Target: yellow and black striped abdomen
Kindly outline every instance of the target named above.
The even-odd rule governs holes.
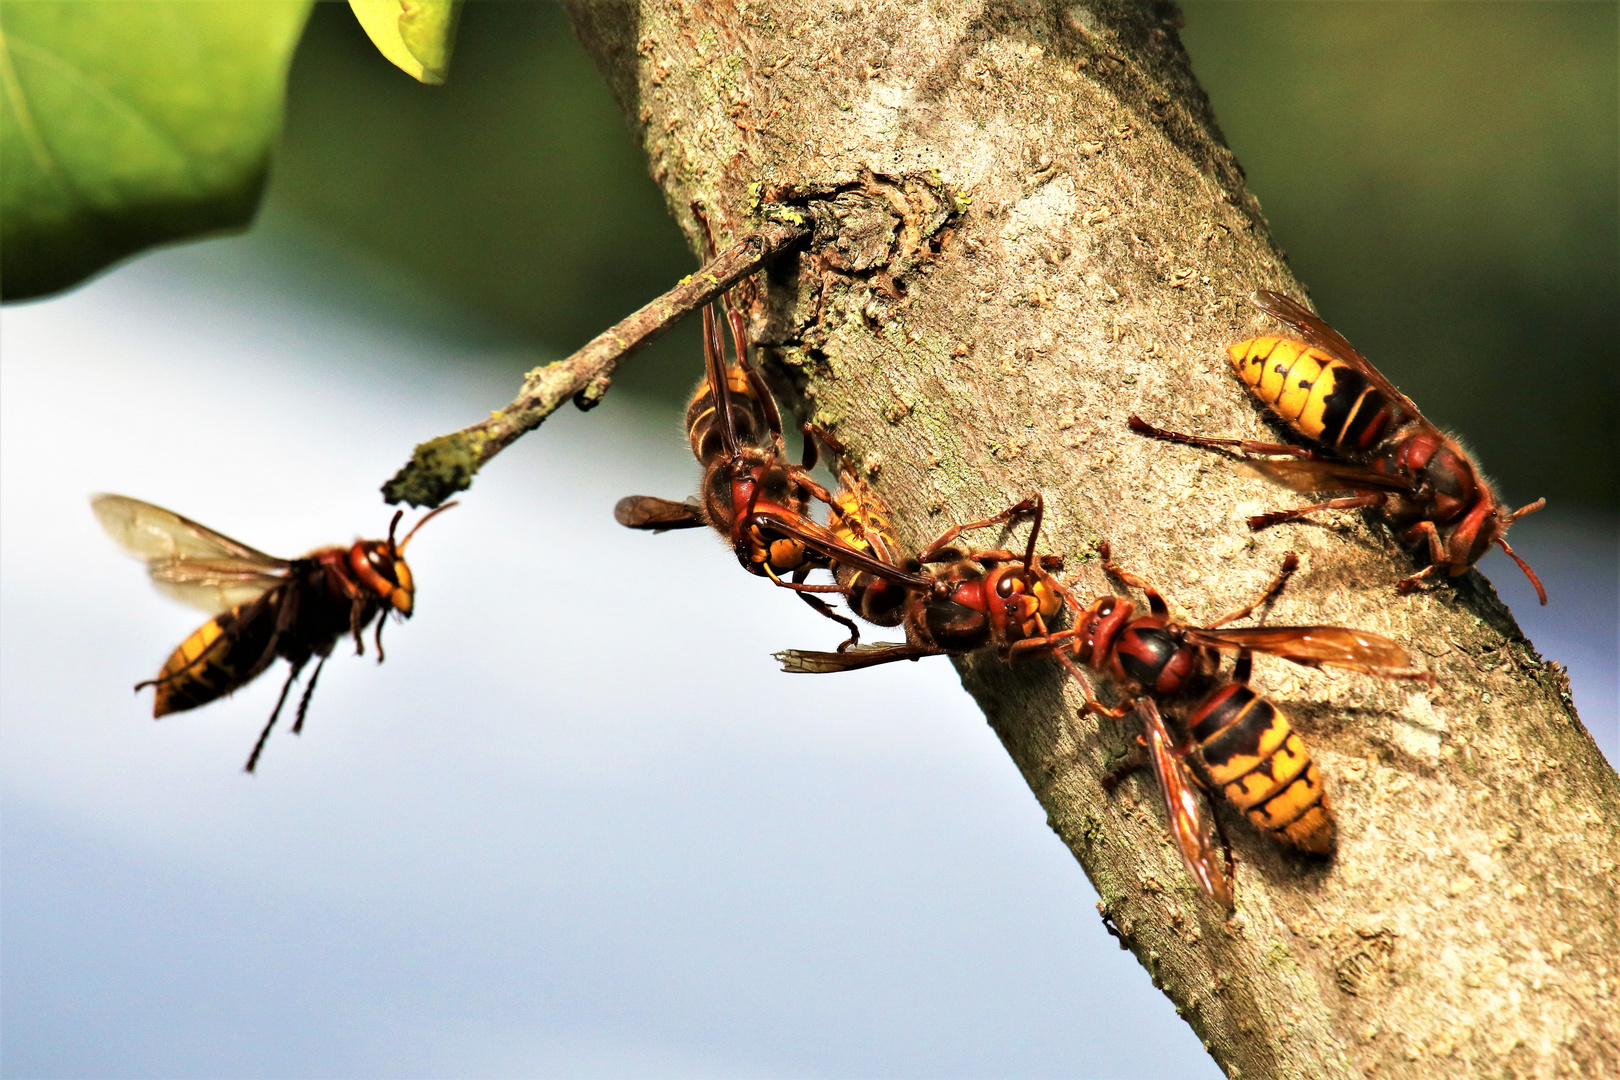
[[[899,567],[903,563],[902,548],[895,537],[882,502],[864,481],[846,475],[842,478],[844,486],[833,499],[836,512],[828,524],[839,540],[886,563]],[[834,575],[851,609],[862,618],[878,626],[898,626],[903,622],[907,591],[864,570],[855,569],[835,561]]]
[[[1232,683],[1219,689],[1202,704],[1188,723],[1212,779],[1225,797],[1246,814],[1251,822],[1286,844],[1317,854],[1327,854],[1334,844],[1335,828],[1322,776],[1304,744],[1280,711],[1240,683]]]
[[[168,658],[155,682],[154,718],[203,706],[247,683],[263,670],[266,650],[274,632],[276,605],[254,602],[223,612],[191,633]]]
[[[1227,352],[1238,375],[1277,416],[1308,438],[1351,451],[1364,450],[1377,443],[1391,419],[1385,398],[1360,371],[1320,350],[1294,340],[1275,337],[1260,337],[1232,345]]]
[[[741,367],[733,366],[727,369],[727,381],[732,407],[732,421],[739,444],[743,446],[763,446],[769,437],[769,422],[745,371]],[[699,462],[705,464],[719,454],[722,445],[718,429],[718,412],[716,396],[706,380],[696,388],[687,410],[685,424],[690,446]]]
[[[843,542],[864,551],[870,551],[878,558],[891,561],[900,549],[885,510],[875,495],[863,481],[845,480],[846,486],[840,489],[833,499],[834,513],[829,523],[832,532]]]

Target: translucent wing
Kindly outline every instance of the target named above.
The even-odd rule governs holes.
[[[288,562],[254,549],[175,513],[139,500],[105,493],[92,498],[92,507],[107,533],[130,554],[145,561],[155,586],[166,595],[209,613],[216,613],[253,600],[283,581]]]
[[[1410,492],[1414,489],[1410,481],[1361,466],[1331,461],[1300,459],[1280,459],[1270,460],[1252,459],[1237,463],[1238,469],[1301,493],[1340,490]]]
[[[1258,308],[1294,328],[1305,342],[1322,350],[1359,371],[1399,409],[1410,419],[1433,431],[1438,432],[1409,398],[1400,391],[1341,335],[1302,304],[1283,294],[1268,290],[1258,290],[1249,299]]]
[[[1412,667],[1409,653],[1396,642],[1372,632],[1342,627],[1313,625],[1294,627],[1257,627],[1186,630],[1185,637],[1190,643],[1220,648],[1266,653],[1309,667],[1333,667],[1389,678],[1431,681],[1430,675]]]
[[[837,563],[869,573],[875,577],[893,584],[926,592],[934,587],[934,579],[906,571],[852,546],[824,527],[810,519],[799,515],[789,518],[773,512],[757,511],[747,524],[797,540],[806,547]]]
[[[782,670],[791,673],[828,673],[852,670],[903,660],[914,660],[937,653],[924,647],[905,643],[858,644],[843,652],[825,652],[791,649],[773,654],[783,665]]]
[[[619,524],[629,528],[658,532],[704,526],[704,521],[697,506],[690,502],[677,502],[652,496],[626,496],[618,501],[615,507],[615,518]]]
[[[175,513],[142,501],[118,495],[103,494],[92,497],[92,507],[105,530],[131,554],[148,562],[215,558],[245,563],[266,570],[284,569],[288,562],[259,551]]]
[[[1231,882],[1219,864],[1204,822],[1201,804],[1186,764],[1172,749],[1172,741],[1154,702],[1144,697],[1137,702],[1137,709],[1146,724],[1146,736],[1152,764],[1166,808],[1169,831],[1188,871],[1203,891],[1229,910],[1235,906]]]
[[[734,459],[739,450],[731,399],[731,386],[726,372],[724,342],[716,317],[715,304],[705,305],[702,313],[704,334],[706,379],[714,397],[719,421],[719,430],[723,451],[728,459]]]
[[[286,580],[283,574],[248,569],[237,563],[209,560],[186,560],[182,561],[149,564],[149,573],[156,588],[165,595],[189,606],[214,614],[251,602]]]

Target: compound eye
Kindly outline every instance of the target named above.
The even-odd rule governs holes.
[[[393,584],[399,584],[395,572],[396,561],[393,556],[378,548],[372,548],[367,553],[367,561],[372,570],[384,579]]]
[[[1001,577],[997,583],[996,590],[999,596],[1007,598],[1025,591],[1025,585],[1022,579],[1012,574],[1008,574]]]

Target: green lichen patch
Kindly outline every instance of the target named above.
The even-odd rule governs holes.
[[[1285,970],[1294,971],[1298,969],[1298,965],[1286,947],[1281,942],[1272,944],[1265,954],[1265,960],[1268,965]]]
[[[469,487],[483,460],[483,452],[489,436],[482,431],[461,431],[432,439],[416,446],[410,461],[381,487],[385,500],[389,504],[405,502],[415,507],[437,507],[452,495]]]

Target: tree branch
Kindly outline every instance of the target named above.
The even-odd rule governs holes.
[[[413,506],[437,507],[453,494],[468,488],[478,470],[507,446],[538,426],[570,398],[584,411],[594,407],[607,392],[613,373],[622,361],[809,234],[808,221],[786,220],[770,223],[737,241],[679,284],[596,337],[569,357],[529,372],[521,391],[512,402],[479,423],[417,445],[410,460],[381,488],[387,503],[409,502]],[[798,216],[788,210],[782,217],[790,219]]]
[[[616,92],[675,215],[698,246],[694,202],[720,237],[749,232],[760,195],[802,207],[818,225],[809,249],[781,260],[740,299],[786,398],[835,433],[892,508],[902,539],[916,547],[948,522],[984,517],[1037,490],[1046,494],[1048,545],[1079,565],[1106,536],[1120,561],[1167,591],[1194,619],[1228,609],[1260,588],[1288,547],[1305,559],[1273,621],[1363,626],[1411,645],[1440,680],[1438,693],[1262,662],[1255,684],[1290,715],[1326,773],[1341,830],[1336,857],[1316,862],[1278,849],[1225,806],[1216,808],[1237,851],[1237,914],[1229,919],[1195,890],[1169,843],[1151,778],[1137,775],[1107,794],[1100,782],[1137,732],[1133,721],[1076,720],[1077,696],[1055,664],[1012,668],[985,654],[958,663],[965,683],[1102,897],[1102,914],[1233,1077],[1619,1075],[1620,783],[1573,712],[1563,672],[1543,662],[1477,572],[1405,599],[1393,587],[1414,565],[1377,519],[1356,512],[1249,534],[1242,516],[1288,505],[1284,494],[1193,448],[1150,442],[1126,430],[1130,412],[1167,427],[1260,439],[1274,436],[1220,354],[1225,344],[1275,330],[1245,303],[1256,287],[1300,294],[1222,137],[1175,34],[1179,14],[1170,3],[856,0],[569,0],[576,28]],[[1103,576],[1082,566],[1077,587],[1102,594]]]

